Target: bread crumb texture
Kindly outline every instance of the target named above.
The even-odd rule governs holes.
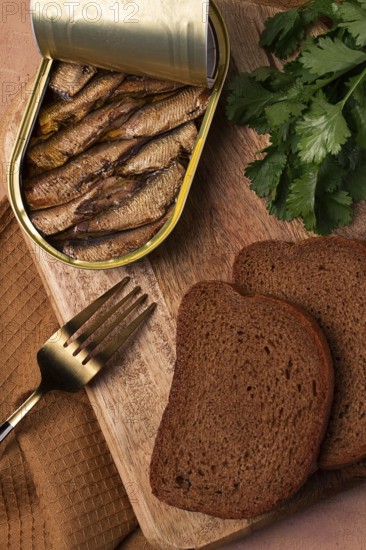
[[[224,518],[249,518],[268,511],[293,494],[314,470],[321,441],[324,435],[330,409],[333,390],[333,372],[327,342],[315,322],[299,309],[281,300],[260,296],[242,296],[232,285],[211,281],[197,284],[185,295],[179,310],[177,328],[177,357],[170,397],[158,432],[151,464],[150,479],[153,492],[158,498],[171,505]]]
[[[303,307],[318,321],[328,340],[333,358],[335,374],[335,392],[330,421],[319,459],[319,465],[325,469],[336,469],[366,457],[366,407],[365,403],[366,387],[366,247],[360,242],[338,237],[311,238],[296,244],[273,241],[260,242],[243,249],[236,259],[233,272],[233,279],[248,293],[263,293],[287,299]]]

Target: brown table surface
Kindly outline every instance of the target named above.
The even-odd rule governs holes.
[[[366,550],[366,486],[360,486],[316,505],[304,512],[297,514],[270,527],[252,535],[244,540],[225,546],[222,550],[331,550],[338,548],[344,550]],[[14,0],[10,2],[1,2],[2,31],[0,37],[0,64],[1,86],[0,119],[16,94],[20,91],[26,95],[29,91],[27,81],[34,75],[40,60],[33,38],[28,11],[28,3],[21,0]],[[5,179],[6,167],[1,166],[1,177]]]

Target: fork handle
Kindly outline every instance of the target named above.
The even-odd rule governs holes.
[[[44,389],[40,385],[26,400],[0,427],[0,442],[4,440],[13,429],[20,421],[40,400],[46,393]]]

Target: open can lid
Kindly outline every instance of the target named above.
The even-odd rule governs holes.
[[[123,72],[150,76],[161,79],[173,80],[194,85],[209,86],[213,83],[215,59],[215,42],[214,29],[210,26],[209,11],[209,1],[185,0],[142,0],[132,1],[110,0],[58,0],[54,2],[47,0],[31,0],[32,22],[36,41],[43,57],[83,64],[88,64],[107,69],[117,70]]]

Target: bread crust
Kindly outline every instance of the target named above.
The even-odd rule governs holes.
[[[192,511],[201,512],[225,519],[238,519],[254,517],[279,505],[295,493],[315,470],[320,445],[325,433],[331,407],[334,381],[332,363],[328,345],[323,333],[312,317],[300,308],[278,298],[263,296],[243,296],[242,290],[235,285],[213,281],[197,283],[183,298],[178,314],[177,335],[177,358],[169,400],[163,415],[156,439],[150,467],[150,481],[153,494],[168,504]],[[194,401],[195,396],[187,385],[187,369],[192,371],[192,379],[196,375],[185,347],[187,340],[196,337],[199,343],[205,336],[194,334],[196,314],[195,305],[202,290],[228,298],[241,307],[248,308],[253,312],[270,308],[285,320],[291,321],[292,326],[296,326],[297,334],[302,334],[308,348],[314,351],[317,363],[314,369],[318,391],[316,402],[316,419],[311,426],[310,434],[304,430],[297,445],[304,446],[300,452],[302,464],[296,464],[296,472],[291,472],[287,479],[286,472],[292,466],[282,464],[282,455],[278,456],[272,477],[284,476],[285,481],[270,493],[270,483],[267,491],[267,480],[263,480],[263,472],[256,470],[253,475],[243,475],[240,483],[247,484],[240,487],[241,495],[233,493],[227,481],[239,483],[238,472],[249,464],[250,460],[245,460],[247,428],[240,431],[241,437],[229,444],[230,451],[236,458],[240,467],[225,482],[212,473],[208,481],[209,490],[196,490],[196,483],[200,484],[200,478],[187,471],[186,459],[177,454],[177,447],[183,448],[181,439],[187,434],[185,442],[187,453],[196,454],[197,461],[210,451],[214,452],[213,462],[226,461],[224,456],[219,457],[215,441],[222,436],[220,425],[205,425],[206,432],[199,433],[200,416],[206,408],[203,401],[198,404]],[[253,441],[259,441],[261,430],[271,430],[263,419],[272,416],[271,406],[263,402],[264,411],[254,421],[249,431],[258,429],[258,433],[252,434]],[[201,384],[208,384],[203,393],[209,400],[212,379],[209,370],[213,368],[209,361],[200,366],[206,369]],[[193,402],[187,401],[195,410],[193,416],[187,409],[182,415],[182,393],[187,392],[188,398],[193,398]],[[215,409],[224,415],[225,409],[222,403],[216,403]],[[247,400],[250,411],[250,398],[244,390],[239,399]],[[207,432],[207,426],[219,432],[212,438]],[[222,398],[226,405],[233,396],[228,392]],[[267,453],[272,456],[272,449],[257,458],[265,462]],[[291,393],[294,402],[293,407],[297,412],[296,396]],[[196,437],[201,442],[197,448],[194,443]],[[186,326],[191,326],[192,333],[187,334]],[[246,323],[251,321],[243,314]],[[219,306],[215,315],[221,314]],[[234,419],[229,414],[228,423]],[[241,381],[241,374],[234,372]],[[216,495],[215,491],[221,491],[221,495]],[[190,424],[184,429],[184,422]],[[260,365],[252,368],[260,370]],[[258,485],[254,490],[253,483]],[[292,428],[288,426],[289,434]]]
[[[319,466],[324,469],[337,469],[353,463],[366,457],[366,406],[362,406],[366,384],[366,370],[363,366],[366,356],[366,348],[362,341],[364,339],[363,320],[366,316],[366,306],[356,297],[366,291],[366,247],[364,242],[352,240],[342,237],[314,237],[297,243],[287,243],[279,241],[263,241],[244,248],[236,257],[233,268],[233,280],[243,287],[243,292],[249,293],[260,292],[285,298],[301,306],[315,317],[324,331],[329,342],[334,361],[335,375],[335,396],[329,425],[319,458]],[[291,286],[287,281],[293,278],[295,283]],[[316,271],[313,270],[315,263],[320,268]],[[276,273],[282,271],[282,280]],[[321,295],[321,288],[328,290]],[[353,346],[354,352],[349,352]],[[273,267],[273,276],[270,272]]]

